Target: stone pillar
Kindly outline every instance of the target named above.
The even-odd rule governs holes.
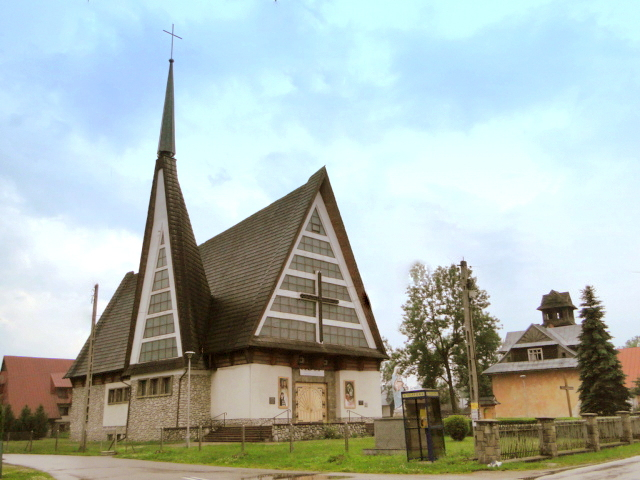
[[[633,443],[633,435],[630,415],[630,411],[617,411],[616,414],[621,417],[622,427],[622,436],[620,440],[622,442]]]
[[[484,464],[488,464],[496,461],[500,461],[501,453],[499,435],[499,424],[497,420],[477,420],[474,431],[475,443],[475,452],[479,463]]]
[[[600,451],[599,432],[597,421],[597,414],[593,413],[585,413],[581,415],[586,422],[587,437],[586,442],[586,448],[595,451]]]
[[[554,457],[558,457],[558,451],[555,422],[553,417],[539,417],[537,419],[541,426],[541,432],[540,455]]]

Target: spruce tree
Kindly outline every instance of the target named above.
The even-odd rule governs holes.
[[[581,309],[579,315],[582,320],[582,330],[577,355],[581,384],[579,388],[580,409],[582,413],[595,413],[599,415],[614,415],[616,411],[629,410],[629,391],[625,384],[625,375],[617,355],[617,351],[611,341],[611,336],[603,319],[605,311],[592,286],[587,285],[581,293],[582,297]]]
[[[46,413],[42,404],[40,404],[36,410],[33,416],[33,429],[35,438],[38,439],[45,437],[48,431],[49,425],[49,419]]]

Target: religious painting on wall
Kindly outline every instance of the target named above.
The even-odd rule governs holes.
[[[355,386],[355,382],[352,380],[344,380],[344,404],[345,408],[350,409],[356,409]]]
[[[278,382],[278,407],[282,409],[288,408],[289,404],[289,379],[286,377],[279,377]]]

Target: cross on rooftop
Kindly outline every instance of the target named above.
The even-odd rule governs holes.
[[[169,34],[172,36],[171,41],[171,55],[170,59],[173,60],[173,49],[174,37],[181,39],[183,38],[172,33],[174,32],[174,24],[172,24],[172,31],[170,32],[166,30],[163,30],[164,32]]]
[[[314,295],[302,293],[300,294],[300,298],[306,300],[317,302],[318,306],[318,314],[319,336],[319,342],[322,343],[323,341],[323,322],[322,307],[323,303],[326,304],[331,304],[335,305],[339,304],[339,300],[325,297],[323,297],[322,292],[322,275],[321,271],[317,271],[317,295]]]

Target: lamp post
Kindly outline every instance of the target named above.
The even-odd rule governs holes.
[[[190,446],[190,414],[191,392],[191,358],[196,353],[192,351],[188,351],[184,353],[186,354],[188,361],[188,372],[187,395],[187,439],[186,437],[187,448],[191,447]]]
[[[528,405],[528,401],[526,391],[526,385],[525,378],[526,380],[526,375],[520,375],[521,380],[522,378],[523,390],[523,394],[525,406],[525,416],[529,418]]]

